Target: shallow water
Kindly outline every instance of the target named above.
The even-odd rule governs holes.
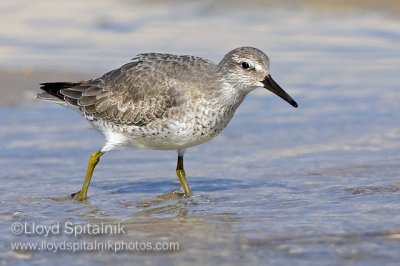
[[[208,143],[188,150],[184,160],[194,197],[161,200],[158,196],[180,187],[175,175],[176,152],[129,150],[107,153],[96,168],[87,203],[75,202],[64,197],[80,188],[88,155],[103,145],[102,137],[92,130],[77,114],[54,105],[36,102],[20,107],[0,107],[0,177],[2,184],[0,191],[0,259],[2,264],[23,265],[85,264],[90,265],[121,264],[153,264],[290,265],[397,265],[400,258],[400,187],[399,172],[400,127],[400,99],[398,71],[400,64],[400,18],[372,11],[355,9],[336,12],[299,7],[247,4],[221,5],[210,2],[199,4],[174,2],[140,3],[100,1],[94,7],[76,3],[52,5],[50,1],[42,1],[34,6],[26,0],[1,5],[2,20],[7,18],[11,26],[1,29],[0,48],[7,55],[1,58],[1,66],[13,69],[37,68],[98,74],[120,65],[139,52],[154,51],[197,54],[218,61],[227,50],[242,45],[250,45],[263,49],[270,55],[272,76],[300,103],[297,110],[268,92],[260,89],[248,96],[229,126],[220,136]],[[106,241],[179,242],[178,251],[152,252],[148,251],[124,252],[12,251],[10,245],[16,242]],[[47,225],[121,223],[126,229],[124,234],[84,235],[78,238],[65,234],[48,235],[12,234],[11,227],[14,222]],[[53,12],[39,16],[44,5]],[[1,93],[8,92],[2,84]]]

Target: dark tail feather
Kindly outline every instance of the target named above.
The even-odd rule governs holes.
[[[51,82],[47,83],[43,83],[39,84],[41,85],[40,89],[51,95],[52,95],[62,100],[64,100],[64,96],[60,93],[60,90],[67,88],[70,88],[82,84],[79,82],[80,83],[66,82]]]

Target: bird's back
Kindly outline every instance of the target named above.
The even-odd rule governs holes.
[[[202,94],[218,86],[209,80],[219,80],[215,65],[211,62],[198,57],[163,54],[149,53],[139,55],[130,62],[117,69],[110,71],[99,78],[78,82],[61,82],[43,83],[41,89],[45,92],[37,95],[40,99],[62,103],[78,110],[88,117],[121,124],[141,126],[147,124],[164,115],[171,109],[184,103],[195,94]]]

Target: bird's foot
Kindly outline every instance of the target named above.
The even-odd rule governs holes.
[[[166,193],[157,197],[163,200],[171,200],[185,197],[189,197],[192,195],[190,194],[185,194],[184,192],[180,192],[176,190],[175,190]]]
[[[140,202],[137,206],[140,207],[144,208],[151,207],[156,207],[154,206],[165,204],[165,202],[171,201],[179,199],[186,197],[184,193],[175,190],[159,195],[153,198],[146,199]]]
[[[88,198],[87,197],[86,195],[82,195],[82,192],[80,191],[73,193],[69,196],[73,199],[80,201],[84,201]]]
[[[174,193],[178,195],[180,196],[178,197],[183,197],[188,198],[192,196],[192,192],[183,192],[175,191],[175,190],[171,192]]]

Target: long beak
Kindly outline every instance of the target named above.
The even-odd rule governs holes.
[[[269,90],[296,108],[298,107],[298,105],[283,89],[272,79],[271,75],[267,75],[262,82],[264,84],[264,88],[265,88]]]

